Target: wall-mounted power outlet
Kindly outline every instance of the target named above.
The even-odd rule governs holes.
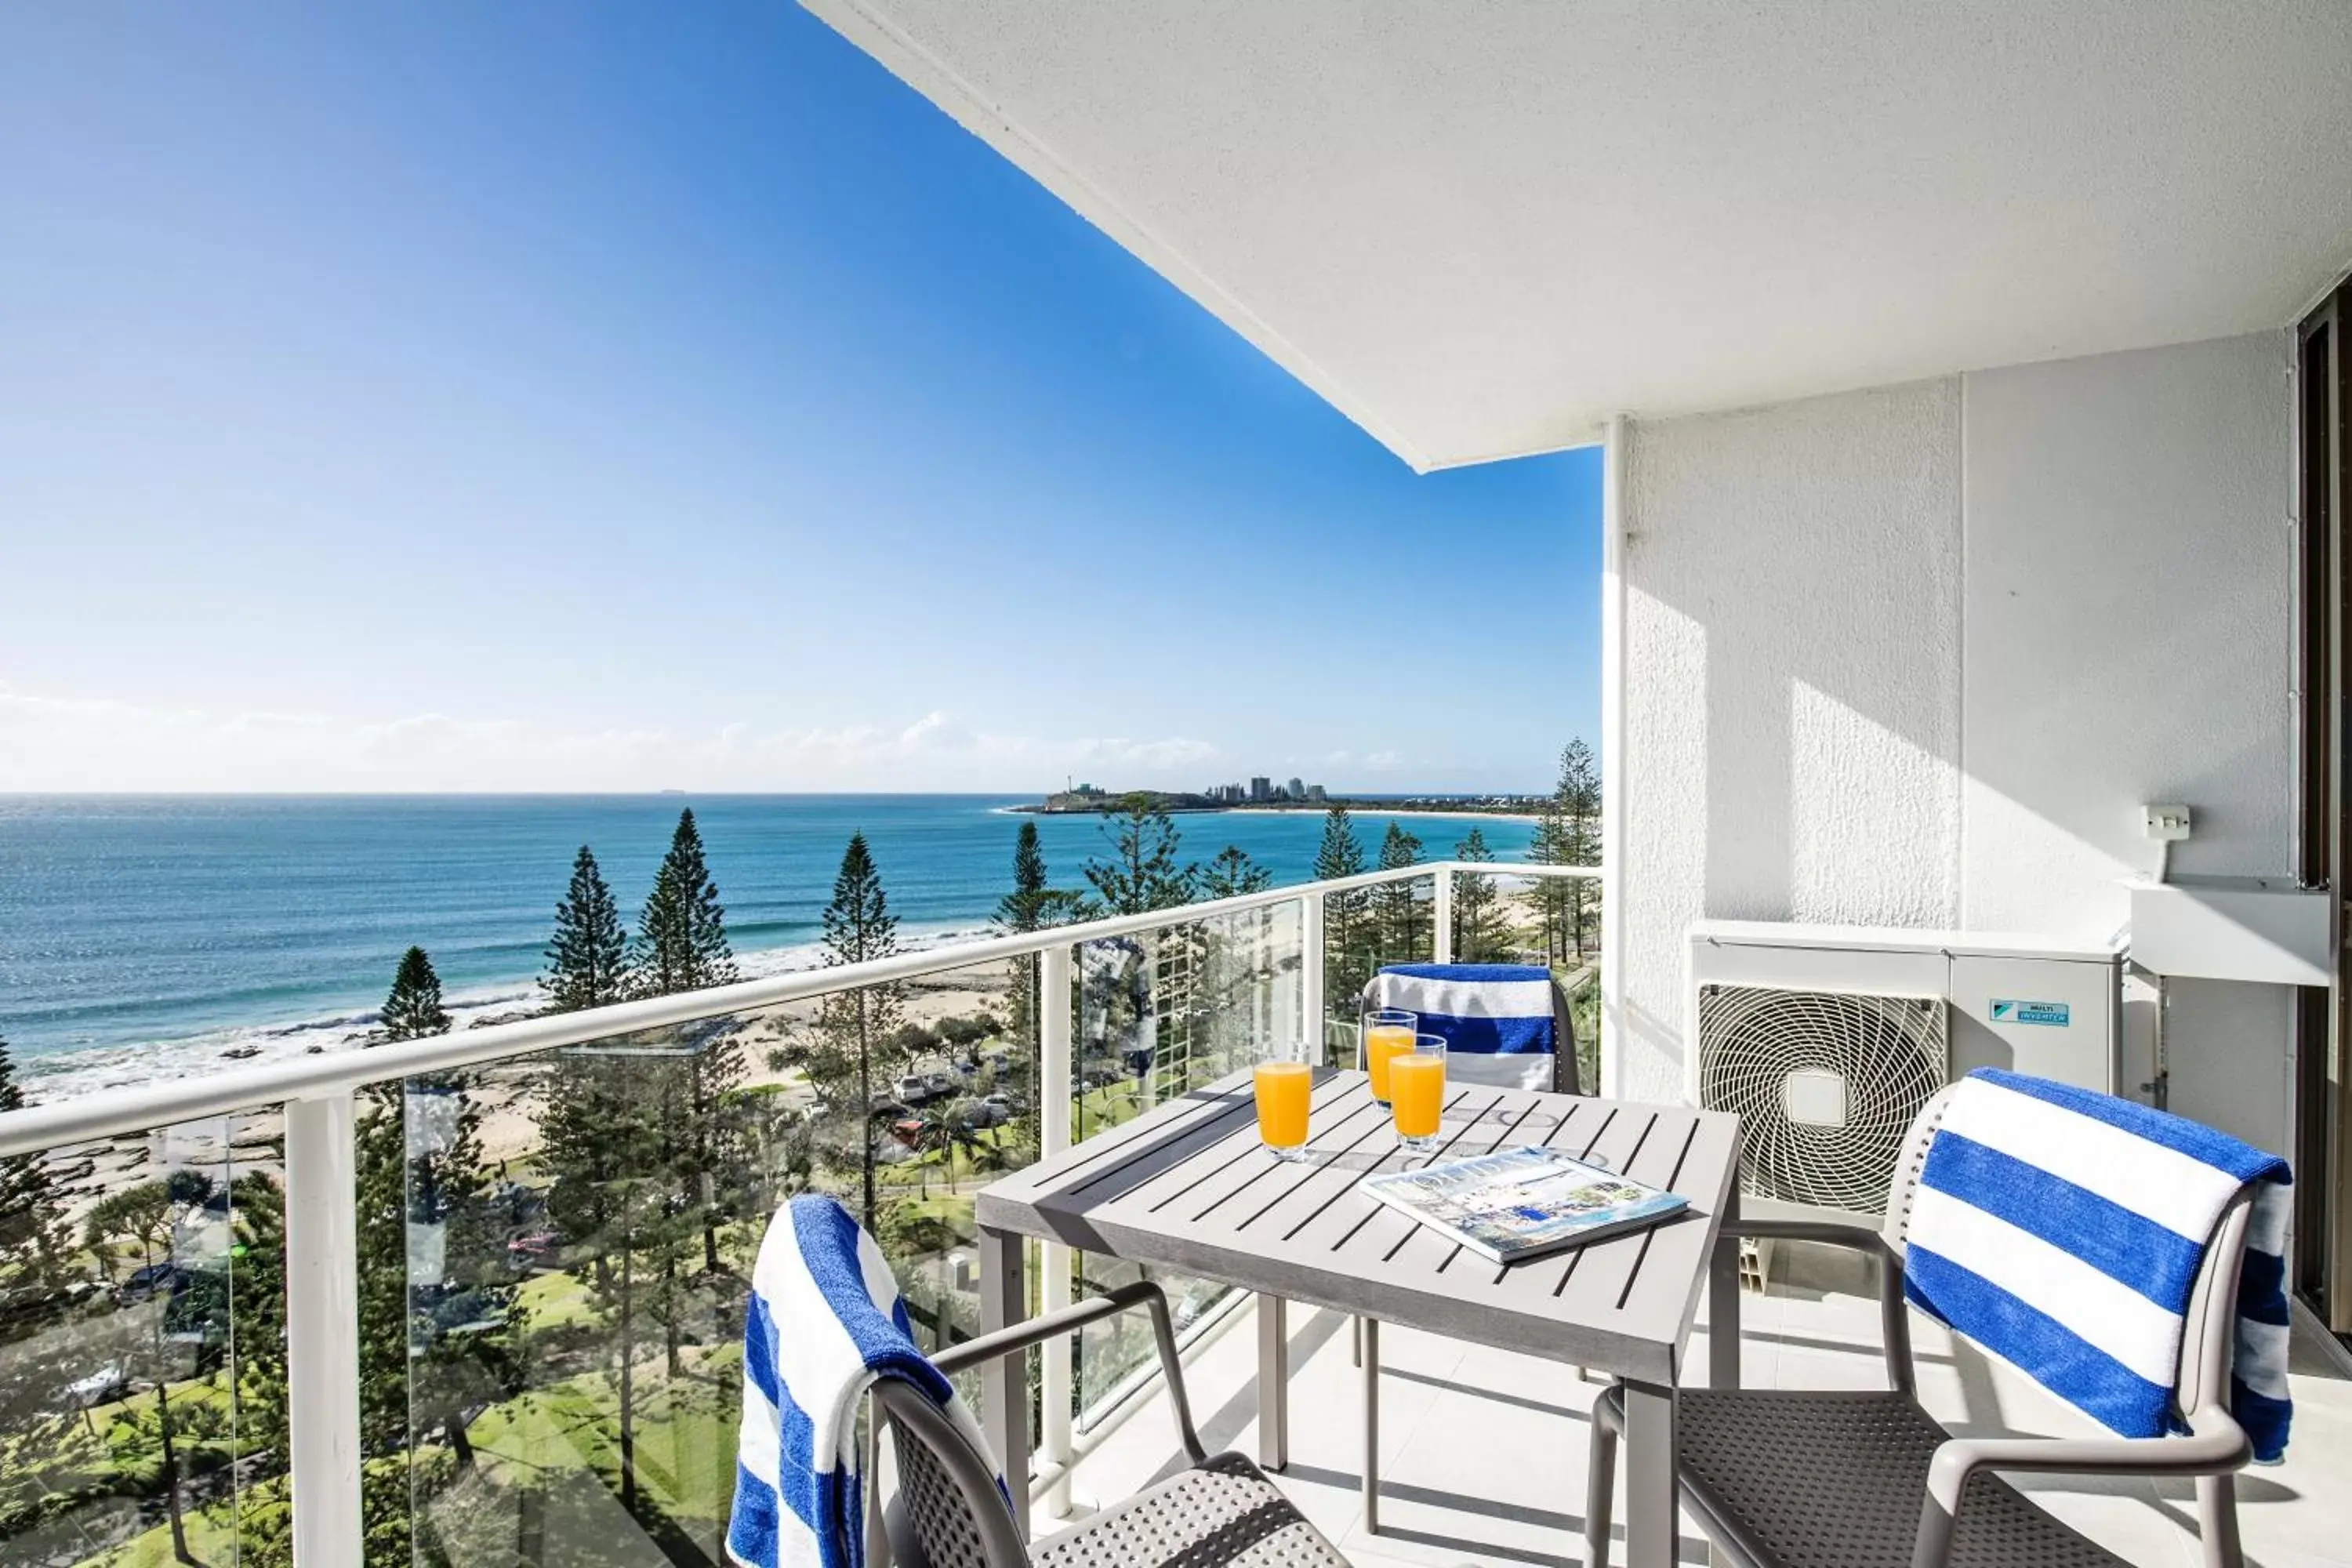
[[[2167,843],[2186,840],[2191,837],[2191,815],[2189,805],[2174,804],[2149,804],[2143,806],[2145,836],[2149,839]]]

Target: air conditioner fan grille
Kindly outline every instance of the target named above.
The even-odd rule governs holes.
[[[1742,1117],[1744,1190],[1761,1198],[1864,1214],[1884,1213],[1887,1185],[1906,1133],[1919,1109],[1947,1080],[1948,1049],[1945,1009],[1941,1000],[1730,985],[1706,985],[1700,994],[1700,1103]],[[1807,1075],[1816,1086],[1825,1073],[1843,1082],[1843,1122],[1837,1125],[1812,1125],[1790,1114],[1791,1074]]]

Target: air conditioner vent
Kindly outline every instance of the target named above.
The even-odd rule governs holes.
[[[1883,1214],[1889,1178],[1907,1129],[1919,1110],[1948,1079],[1947,1005],[1940,999],[1710,984],[1699,987],[1697,1089],[1701,1105],[1742,1118],[1744,1190],[1758,1198],[1857,1214]]]

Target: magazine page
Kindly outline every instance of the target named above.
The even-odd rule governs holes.
[[[1567,1245],[1606,1230],[1617,1230],[1676,1213],[1687,1205],[1685,1199],[1548,1148],[1527,1146],[1368,1179],[1361,1184],[1375,1197],[1450,1234],[1488,1256],[1504,1258]]]

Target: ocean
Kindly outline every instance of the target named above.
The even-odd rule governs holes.
[[[579,844],[591,844],[630,921],[647,890],[680,808],[695,808],[735,950],[748,976],[814,965],[822,909],[850,832],[865,831],[908,945],[929,945],[981,932],[1008,884],[1021,797],[955,795],[659,795],[615,796],[0,796],[0,1024],[28,1093],[38,1099],[198,1071],[236,1051],[274,1058],[352,1042],[372,1024],[402,951],[413,943],[428,949],[458,1020],[530,1006],[553,913]],[[1283,885],[1308,879],[1322,827],[1320,813],[1180,815],[1183,858],[1204,862],[1229,843],[1245,849]],[[1474,824],[1502,860],[1524,858],[1533,829],[1524,821],[1406,814],[1396,818],[1424,840],[1424,858],[1444,857]],[[1103,818],[1035,817],[1055,886],[1080,887],[1084,860],[1106,848]],[[1357,825],[1370,858],[1390,817],[1367,811]]]

